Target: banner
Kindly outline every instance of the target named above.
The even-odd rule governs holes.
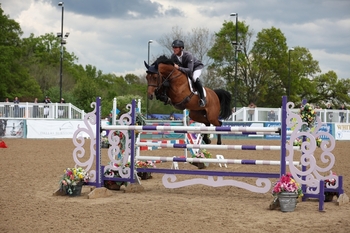
[[[350,140],[350,124],[348,123],[335,123],[335,139],[338,140]]]
[[[281,128],[281,123],[279,122],[270,122],[268,123],[264,123],[264,127],[279,128]],[[265,139],[268,139],[281,140],[281,135],[265,135]],[[286,139],[288,140],[290,139],[290,135],[286,135]],[[291,128],[287,128],[287,131],[291,130],[289,129]]]
[[[0,119],[0,137],[9,138],[21,138],[25,137],[25,120],[15,119]]]
[[[80,125],[80,128],[87,128],[82,120],[63,121],[49,120],[27,120],[27,138],[45,138],[49,139],[64,138],[73,138],[73,135]],[[91,138],[96,134],[96,130],[95,125],[91,125],[94,135],[89,135],[85,132],[81,132],[77,135],[80,137]]]

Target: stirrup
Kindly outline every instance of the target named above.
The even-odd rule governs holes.
[[[205,107],[206,103],[206,100],[204,99],[200,99],[199,102],[199,106],[201,107]]]

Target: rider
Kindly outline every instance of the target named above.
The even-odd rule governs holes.
[[[205,107],[206,103],[206,98],[204,94],[204,89],[201,82],[199,78],[201,74],[202,70],[204,66],[201,61],[197,59],[189,52],[184,50],[184,42],[181,40],[175,40],[172,44],[173,52],[175,52],[171,55],[171,59],[175,64],[175,68],[187,74],[193,81],[195,85],[200,96],[199,106],[201,107]]]

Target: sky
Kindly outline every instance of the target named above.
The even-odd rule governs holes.
[[[212,33],[219,32],[225,21],[236,20],[235,16],[230,16],[231,13],[238,13],[238,20],[243,21],[254,31],[253,39],[263,29],[274,27],[280,29],[287,39],[287,44],[290,48],[298,46],[307,48],[318,62],[323,74],[333,69],[341,79],[350,78],[350,0],[344,0],[266,0],[262,1],[254,0],[175,0],[65,0],[64,5],[63,33],[70,32],[66,46],[67,51],[75,53],[79,58],[78,63],[84,66],[88,64],[92,65],[104,73],[114,73],[119,76],[129,74],[143,75],[146,69],[143,62],[148,60],[148,40],[154,41],[150,44],[150,55],[151,61],[166,51],[157,41],[165,35],[171,33],[173,27],[179,26],[185,34],[195,28],[206,28]],[[61,31],[62,6],[58,6],[59,1],[47,0],[0,0],[4,13],[19,23],[24,33],[22,37],[28,37],[33,32],[35,37],[49,33],[56,33]]]

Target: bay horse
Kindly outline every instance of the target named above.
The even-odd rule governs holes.
[[[207,103],[205,107],[199,107],[199,96],[192,91],[191,90],[189,80],[186,74],[175,68],[173,61],[172,61],[163,55],[156,60],[151,66],[144,62],[147,69],[147,75],[146,77],[148,85],[147,94],[148,99],[152,100],[155,97],[166,103],[168,102],[168,96],[172,105],[177,109],[183,110],[185,109],[189,110],[189,117],[193,120],[197,122],[203,123],[207,126],[213,125],[216,126],[221,126],[222,122],[218,118],[225,119],[231,115],[231,95],[228,91],[221,89],[212,90],[212,89],[205,87]],[[211,142],[207,134],[203,134],[203,141],[209,145]],[[217,134],[217,144],[221,146],[221,135]]]

